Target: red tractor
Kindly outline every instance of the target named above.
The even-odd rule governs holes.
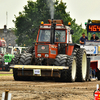
[[[4,54],[6,54],[6,50],[7,46],[6,42],[3,37],[1,40],[0,38],[0,71],[6,71],[8,69],[6,67],[2,67],[5,65],[4,60]]]
[[[30,50],[30,53],[26,53],[22,54],[19,60],[18,65],[14,65],[10,67],[13,68],[13,73],[15,81],[16,80],[23,80],[28,78],[47,77],[52,77],[55,79],[59,79],[63,81],[73,82],[76,81],[87,81],[85,80],[89,79],[89,72],[88,62],[90,63],[90,59],[88,59],[86,54],[86,50],[82,48],[80,48],[80,45],[72,43],[72,38],[73,30],[71,30],[70,26],[70,22],[68,27],[63,24],[63,20],[48,20],[49,22],[49,24],[44,24],[42,21],[41,24],[39,27],[39,29],[35,45],[33,50],[33,46]]]

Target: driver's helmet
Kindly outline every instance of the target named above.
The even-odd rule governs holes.
[[[16,47],[14,50],[15,51],[17,51]]]

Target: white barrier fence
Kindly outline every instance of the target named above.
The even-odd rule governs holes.
[[[11,93],[9,93],[9,90],[4,90],[6,91],[2,93],[2,100],[11,100]]]

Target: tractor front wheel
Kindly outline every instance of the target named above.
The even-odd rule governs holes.
[[[66,66],[70,68],[66,70],[62,70],[61,73],[61,77],[62,81],[70,82],[74,82],[76,78],[76,58],[73,56],[63,55],[61,54],[57,56],[55,60],[55,66]]]
[[[87,59],[86,50],[82,48],[78,49],[78,51],[76,52],[77,66],[77,77],[76,81],[80,81],[85,82],[87,79]]]
[[[22,78],[18,76],[18,69],[13,69],[13,76],[15,81],[18,81]]]

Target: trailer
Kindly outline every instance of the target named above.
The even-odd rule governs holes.
[[[90,68],[90,72],[92,72],[92,77],[97,78],[98,78],[99,81],[100,79],[100,39],[96,40],[93,41],[91,40],[86,41],[85,45],[81,45],[80,47],[85,49],[87,54],[87,58],[90,59],[90,65],[89,63]],[[100,31],[100,20],[91,20],[91,22],[89,23],[85,23],[87,31],[87,37],[89,33],[93,33],[94,32],[98,34]]]

